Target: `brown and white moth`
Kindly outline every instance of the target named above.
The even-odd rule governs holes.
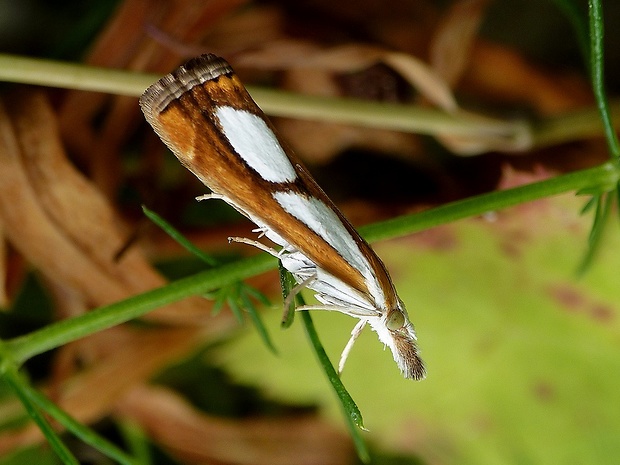
[[[320,305],[299,307],[298,310],[322,309],[342,312],[359,319],[341,358],[341,370],[354,341],[368,323],[382,342],[389,347],[397,364],[405,377],[420,380],[425,376],[424,366],[419,356],[414,328],[382,261],[321,189],[296,157],[289,151],[284,149],[271,124],[225,60],[214,55],[207,54],[191,60],[149,87],[140,98],[140,105],[149,124],[180,161],[214,193],[202,197],[222,199],[258,225],[256,230],[282,248],[277,251],[256,241],[243,240],[272,253],[294,277],[300,289],[306,287],[314,291]]]

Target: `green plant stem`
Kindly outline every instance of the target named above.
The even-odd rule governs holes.
[[[4,54],[0,54],[0,81],[4,81],[45,86],[116,94],[130,96],[139,96],[149,84],[156,80],[161,76],[128,72],[124,70],[96,67],[73,63]]]
[[[577,191],[593,186],[615,186],[620,176],[620,170],[614,163],[607,163],[596,167],[562,175],[542,181],[505,190],[488,193],[451,203],[429,210],[399,217],[359,228],[364,237],[372,242],[400,236],[427,229],[461,219],[503,209],[523,203],[572,191]]]
[[[602,7],[600,0],[589,0],[590,38],[590,48],[591,78],[598,108],[603,125],[606,138],[612,156],[617,159],[620,157],[620,147],[610,113],[607,99],[605,94],[604,77],[604,27]]]
[[[581,140],[592,138],[601,137],[604,133],[604,128],[600,118],[600,110],[596,107],[588,107],[582,109],[576,110],[559,115],[547,117],[534,123],[532,129],[532,146],[538,148],[546,147],[564,143],[571,140]],[[620,115],[620,102],[614,102],[609,105],[610,114],[617,119]]]
[[[345,419],[359,457],[365,463],[370,463],[370,456],[366,445],[358,429],[366,430],[364,429],[362,414],[340,379],[321,343],[309,311],[302,311],[301,316],[306,333],[311,343],[315,353],[331,385],[339,399],[345,414]]]
[[[16,363],[22,363],[33,356],[102,330],[138,317],[154,309],[192,295],[198,295],[269,270],[276,267],[277,260],[266,253],[216,268],[176,281],[165,286],[68,320],[63,320],[31,333],[6,342],[5,349],[9,351]],[[595,186],[615,186],[620,176],[620,168],[611,162],[603,165],[503,191],[489,193],[459,201],[426,211],[389,220],[360,228],[363,235],[370,241],[374,241],[397,237],[457,220],[490,212],[541,198],[572,191],[577,191]]]
[[[12,369],[3,371],[3,379],[13,390],[24,406],[27,412],[40,429],[50,445],[52,449],[64,464],[75,465],[80,465],[77,460],[61,440],[50,424],[41,413],[30,395],[29,387],[27,381],[18,373],[16,369]]]
[[[466,112],[451,114],[435,109],[409,105],[319,97],[248,86],[248,90],[266,113],[275,116],[288,117],[336,123],[349,124],[423,134],[498,138],[504,142],[506,149],[524,149],[569,141],[602,134],[602,126],[593,109],[587,109],[541,120],[534,124],[521,121],[508,121],[488,118]],[[108,93],[131,96],[138,96],[161,76],[105,68],[4,54],[0,54],[0,81],[5,81]],[[620,106],[616,105],[611,108],[616,115],[620,115]]]
[[[456,135],[467,135],[502,136],[507,139],[522,138],[523,124],[492,119],[464,113],[457,116],[450,115],[444,111],[407,105],[380,103],[359,100],[326,98],[249,86],[248,90],[264,111],[270,115],[335,122],[339,122],[430,134],[439,132]],[[139,96],[151,84],[162,76],[96,67],[86,65],[0,54],[0,80],[73,89],[96,91],[122,95]]]
[[[74,318],[60,321],[28,334],[5,342],[5,347],[12,355],[13,360],[20,364],[33,356],[63,345],[86,336],[141,316],[152,310],[177,301],[192,295],[199,295],[227,284],[259,274],[275,267],[276,259],[269,255],[263,254],[202,272],[174,282],[162,287],[92,311]]]
[[[137,465],[146,465],[153,464],[152,454],[149,445],[149,439],[139,424],[132,420],[124,419],[120,419],[116,422],[120,429],[122,438],[135,458],[134,463]]]
[[[107,456],[115,460],[115,463],[123,465],[136,465],[137,461],[131,457],[112,443],[101,437],[89,428],[83,425],[65,412],[41,393],[27,384],[21,386],[24,394],[33,405],[44,411],[62,425],[70,432],[85,443],[92,446]]]

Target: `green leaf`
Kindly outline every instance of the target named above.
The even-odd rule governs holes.
[[[129,420],[122,420],[118,422],[120,431],[124,441],[135,457],[134,463],[143,465],[152,464],[153,462],[151,455],[150,443],[143,429],[136,422]]]
[[[372,431],[372,442],[416,453],[430,463],[442,456],[442,463],[487,465],[521,463],[614,463],[620,452],[620,404],[616,402],[620,377],[617,336],[620,329],[620,290],[616,277],[620,264],[620,223],[609,221],[604,238],[604,247],[589,273],[577,282],[574,271],[582,256],[592,219],[575,215],[584,201],[569,194],[503,213],[499,222],[468,220],[441,227],[429,234],[377,244],[377,252],[385,263],[417,329],[421,349],[430,374],[422,383],[402,379],[389,351],[384,351],[374,332],[363,331],[349,357],[342,380],[362,412],[365,426]],[[340,404],[326,387],[301,331],[303,324],[273,335],[284,355],[276,360],[267,353],[255,355],[251,367],[246,361],[255,354],[258,337],[249,333],[216,350],[226,370],[245,384],[258,385],[275,398],[298,404],[318,403],[323,417],[340,424]],[[354,321],[349,317],[331,312],[310,312],[327,354],[336,354],[345,343]],[[273,311],[270,319],[279,321],[280,311]]]
[[[244,321],[243,314],[241,308],[239,304],[239,298],[237,286],[237,282],[220,290],[225,298],[225,301],[231,310],[233,314],[241,325]]]
[[[22,465],[26,464],[47,465],[57,465],[60,463],[58,458],[49,448],[44,445],[39,445],[31,447],[15,450],[0,457],[0,465]]]

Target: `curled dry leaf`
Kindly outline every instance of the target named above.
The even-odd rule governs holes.
[[[384,56],[383,61],[395,70],[409,82],[427,99],[432,103],[448,112],[452,112],[457,110],[458,106],[450,88],[444,80],[425,63],[407,54],[393,52]]]
[[[141,386],[132,390],[123,402],[119,403],[116,412],[138,422],[156,442],[160,444],[177,459],[188,464],[225,463],[245,465],[344,465],[352,462],[354,455],[350,439],[315,416],[304,415],[287,418],[254,418],[242,420],[232,420],[211,417],[198,411],[177,395],[167,389]]]
[[[3,223],[0,218],[0,311],[8,308],[9,304],[8,289],[7,290],[8,282],[8,262],[6,242],[5,239]]]
[[[477,42],[478,29],[490,0],[458,0],[448,9],[439,23],[430,44],[430,63],[435,72],[439,75],[453,88],[472,64],[472,51]],[[455,154],[467,156],[476,155],[490,151],[513,152],[522,151],[531,147],[532,141],[530,126],[516,122],[507,122],[505,134],[492,131],[486,133],[483,129],[471,135],[435,134],[439,141]],[[499,121],[480,116],[481,122],[486,118],[496,128]],[[456,114],[465,114],[464,110],[459,110]]]
[[[414,135],[388,130],[373,128],[362,128],[350,125],[332,123],[328,124],[318,121],[310,121],[288,118],[283,118],[275,121],[277,128],[299,156],[310,163],[323,163],[328,161],[336,155],[352,147],[363,147],[368,150],[394,154],[401,154],[404,158],[418,151],[418,140]],[[340,92],[331,74],[320,70],[292,68],[285,73],[282,80],[282,86],[305,94],[327,96],[335,96]]]
[[[258,51],[240,52],[234,59],[235,66],[283,71],[282,84],[284,88],[311,95],[330,96],[342,96],[335,74],[359,73],[381,63],[392,69],[420,92],[423,97],[443,107],[455,109],[454,99],[440,79],[433,75],[429,67],[413,56],[365,45],[353,44],[343,45],[326,49],[308,41],[290,40],[271,41]],[[356,147],[409,157],[419,152],[419,144],[415,136],[401,132],[342,124],[326,123],[293,119],[281,119],[276,122],[278,129],[299,155],[306,160],[314,162],[325,162],[347,149]]]
[[[110,414],[118,402],[125,406],[129,401],[124,398],[131,395],[131,389],[145,382],[165,366],[185,355],[199,344],[221,337],[222,332],[231,328],[232,319],[223,313],[214,318],[210,327],[179,328],[157,328],[145,329],[126,327],[117,327],[89,336],[90,343],[86,354],[97,359],[96,363],[56,385],[49,385],[43,389],[60,407],[82,423],[93,423]],[[20,429],[3,431],[0,435],[0,453],[6,453],[16,447],[21,447],[43,441],[43,437],[39,429],[32,423]],[[61,365],[75,363],[76,356],[81,362],[85,353],[82,345],[76,343],[62,348],[59,356]]]
[[[122,222],[112,207],[95,187],[69,163],[59,139],[55,115],[42,93],[23,93],[11,105],[12,115],[7,112],[8,105],[0,104],[0,221],[10,242],[43,276],[64,316],[75,315],[96,306],[116,301],[165,283],[164,278],[157,274],[138,250],[130,250],[119,261],[114,258],[126,235]],[[202,299],[196,298],[183,301],[154,312],[154,320],[184,325],[180,328],[142,328],[117,327],[88,337],[60,349],[48,391],[60,406],[80,421],[92,422],[108,414],[113,404],[131,387],[147,380],[164,366],[207,340],[237,325],[227,311],[214,318],[210,313],[211,304]],[[13,446],[41,440],[40,432],[32,424],[23,430],[7,432],[0,437],[0,450],[7,451]]]
[[[296,69],[322,71],[329,74],[338,73],[350,73],[359,71],[379,63],[383,63],[390,67],[399,74],[426,99],[435,105],[448,111],[456,110],[456,102],[450,88],[440,76],[427,64],[412,55],[393,51],[374,46],[355,44],[347,44],[325,49],[308,42],[300,41],[281,40],[267,44],[259,51],[242,53],[235,60],[235,64],[242,66],[248,66],[265,69],[291,70]]]
[[[229,14],[214,23],[208,28],[204,28],[204,37],[198,42],[189,43],[183,38],[179,37],[178,31],[166,32],[155,22],[150,22],[144,25],[146,33],[164,49],[173,50],[177,55],[188,59],[208,52],[223,56],[230,57],[235,55],[237,51],[254,47],[258,43],[275,40],[281,35],[283,28],[283,16],[280,10],[274,5],[263,5],[253,4],[251,8],[240,8],[232,2],[224,1],[225,7],[231,11],[235,10],[233,14]],[[241,0],[240,4],[249,3]]]
[[[282,40],[270,43],[259,51],[245,52],[238,55],[234,64],[262,69],[284,70],[285,88],[314,95],[339,96],[339,91],[333,80],[333,73],[354,73],[382,62],[393,70],[418,91],[425,101],[442,109],[455,118],[462,117],[470,122],[480,120],[480,126],[471,135],[435,133],[438,139],[454,153],[469,156],[495,150],[515,152],[531,148],[532,138],[529,125],[516,121],[502,121],[482,115],[473,114],[459,108],[449,83],[449,79],[455,79],[456,74],[463,72],[466,63],[454,63],[450,55],[460,52],[455,48],[442,47],[443,59],[452,63],[454,69],[440,71],[446,73],[447,80],[430,66],[412,55],[367,45],[351,44],[324,49],[304,41]],[[277,125],[303,158],[323,161],[350,147],[364,147],[391,153],[416,154],[416,145],[411,137],[391,131],[295,120],[287,120]],[[473,43],[477,25],[484,10],[484,2],[480,0],[465,18],[461,18],[463,7],[456,9],[445,25],[447,38],[454,39],[449,32],[461,23],[460,37],[470,34],[464,39],[467,45]],[[305,133],[308,143],[300,143],[301,138]],[[487,120],[489,129],[485,131],[484,124]]]
[[[6,235],[14,246],[32,263],[51,277],[77,289],[83,289],[92,303],[107,303],[123,298],[125,294],[120,286],[109,276],[101,272],[93,262],[85,258],[81,250],[66,237],[50,219],[39,202],[37,192],[33,187],[21,156],[21,149],[15,133],[13,124],[3,105],[0,108],[0,175],[3,179],[0,183],[0,215],[5,226]],[[89,281],[95,278],[101,279],[97,286],[92,286]]]
[[[477,43],[472,52],[472,62],[463,80],[463,84],[471,92],[475,92],[497,102],[522,105],[526,105],[541,115],[551,115],[566,112],[593,103],[593,98],[590,86],[587,79],[569,73],[550,70],[529,61],[517,51],[501,45],[481,41]]]
[[[200,40],[211,25],[248,0],[216,0],[208,2],[198,2],[191,0],[181,0],[173,2],[153,2],[141,0],[130,0],[119,3],[119,7],[93,46],[85,62],[92,65],[141,71],[167,72],[178,64],[179,56],[174,51],[161,46],[146,34],[145,25],[149,25],[185,43],[194,43]],[[112,96],[92,92],[72,91],[65,96],[60,115],[62,131],[72,152],[79,157],[101,191],[109,197],[115,192],[120,180],[118,176],[122,149],[135,130],[143,121],[134,97]]]
[[[478,29],[490,0],[461,0],[453,3],[439,23],[430,44],[430,64],[435,71],[439,75],[452,87],[456,84],[471,61],[471,50],[477,37]]]
[[[78,290],[83,294],[90,306],[104,305],[165,284],[165,280],[149,264],[138,249],[130,249],[118,260],[114,259],[130,234],[112,207],[98,189],[69,163],[60,140],[55,115],[43,93],[23,93],[11,106],[13,110],[12,122],[6,114],[3,119],[7,129],[4,145],[14,149],[5,151],[5,168],[0,176],[11,177],[0,188],[5,190],[2,200],[7,233],[21,253],[49,278]],[[153,313],[148,318],[163,319],[169,322],[181,322],[204,321],[209,318],[209,304],[201,299],[189,299]]]

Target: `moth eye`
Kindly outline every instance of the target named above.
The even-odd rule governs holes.
[[[395,331],[401,329],[405,324],[405,318],[402,312],[398,311],[394,311],[386,318],[386,325],[389,330]]]

